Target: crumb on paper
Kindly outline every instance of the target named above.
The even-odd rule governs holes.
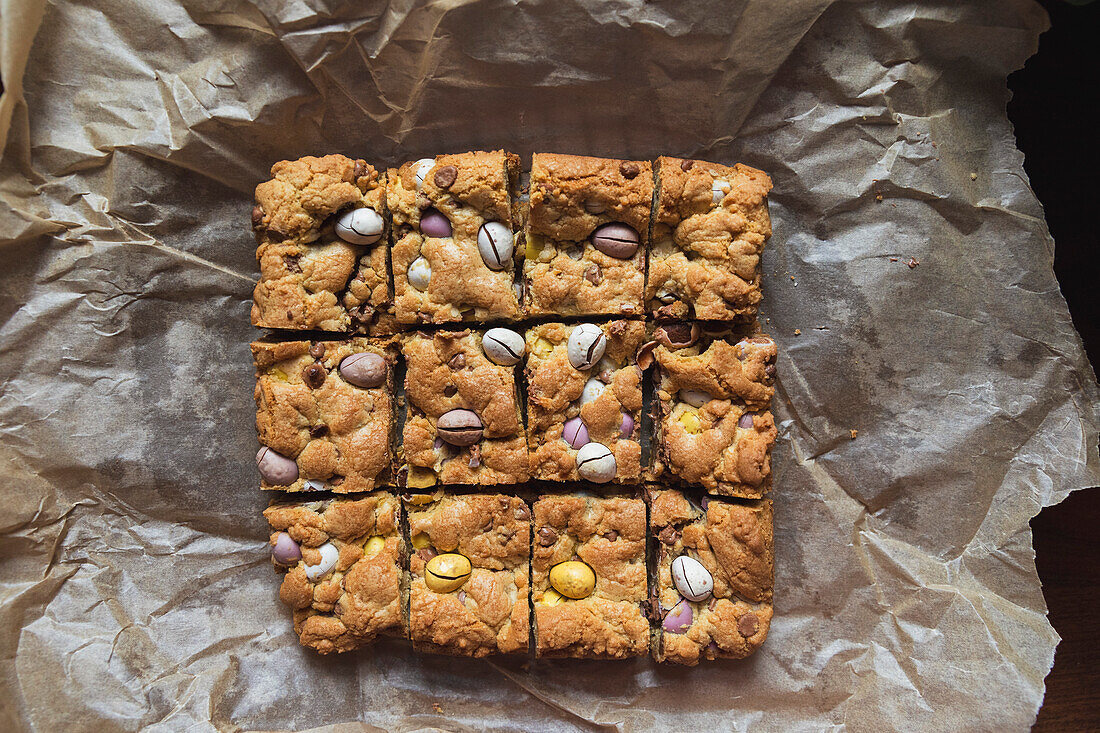
[[[850,429],[850,438],[851,440],[855,440],[858,434],[858,430],[856,429]]]
[[[877,202],[881,203],[883,200],[883,196],[881,192],[876,192],[875,199]]]
[[[438,714],[442,714],[443,713],[443,709],[441,705],[437,703],[432,703],[432,707],[434,712]]]
[[[910,260],[907,264],[910,269],[915,269],[913,268],[917,267],[920,263],[915,257],[910,259]]]
[[[972,181],[977,180],[978,175],[975,171],[970,173],[970,178]]]
[[[896,257],[891,257],[889,258],[890,262],[898,262],[900,258]]]
[[[799,329],[795,329],[794,331],[794,335],[799,336],[797,335],[801,335],[801,330]]]

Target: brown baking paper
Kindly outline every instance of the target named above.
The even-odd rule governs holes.
[[[4,511],[0,517],[0,728],[79,731],[180,730],[822,730],[1023,730],[1034,720],[1056,644],[1036,574],[1028,519],[1074,490],[1099,483],[1097,385],[1052,273],[1053,245],[1005,116],[1005,77],[1033,52],[1047,20],[1032,2],[677,2],[670,0],[379,3],[116,0],[82,2],[0,1],[2,307],[0,437]],[[687,669],[630,662],[468,660],[413,654],[395,640],[346,656],[322,658],[298,647],[266,554],[265,496],[257,488],[248,306],[256,267],[248,224],[252,189],[276,160],[337,151],[387,165],[427,154],[502,146],[526,156],[537,150],[648,158],[664,153],[755,165],[772,174],[774,234],[765,257],[766,328],[780,343],[776,614],[767,643],[754,658]]]

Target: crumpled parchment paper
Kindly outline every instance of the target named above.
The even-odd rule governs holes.
[[[0,380],[0,493],[0,727],[6,730],[524,730],[1023,730],[1034,720],[1058,637],[1047,623],[1027,520],[1074,489],[1099,484],[1097,385],[1052,273],[1053,245],[1005,116],[1005,77],[1033,52],[1047,20],[1038,5],[1022,0],[896,2],[555,0],[346,3],[329,0],[100,0],[0,0],[0,255]],[[257,488],[248,306],[256,265],[248,221],[252,189],[275,160],[338,151],[386,165],[438,152],[502,146],[525,155],[537,150],[648,158],[664,153],[758,166],[774,176],[774,234],[765,258],[767,329],[780,343],[776,617],[767,643],[753,659],[684,669],[632,662],[469,660],[411,654],[397,641],[333,659],[299,649],[266,555],[265,497]]]

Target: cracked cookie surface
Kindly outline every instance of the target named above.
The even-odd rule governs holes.
[[[255,399],[257,407],[256,424],[260,443],[297,465],[297,477],[288,484],[274,484],[262,479],[261,488],[289,491],[331,490],[338,493],[367,491],[389,483],[392,454],[391,446],[394,426],[393,371],[396,355],[384,342],[358,337],[343,341],[256,342],[251,345],[256,371]],[[372,354],[384,361],[384,379],[376,387],[366,388],[349,382],[341,373],[341,362],[357,354]]]
[[[408,506],[409,535],[412,545],[410,559],[409,624],[411,640],[417,650],[483,658],[489,654],[527,652],[529,644],[529,607],[528,600],[531,515],[528,506],[519,498],[496,494],[469,494],[465,495],[446,495],[426,506]],[[471,567],[468,579],[458,588],[438,591],[429,587],[426,577],[429,561],[443,553],[457,553],[468,559]]]
[[[524,273],[525,308],[528,315],[641,315],[644,284],[645,258],[653,191],[652,167],[648,161],[630,161],[556,154],[534,154],[532,164]],[[638,239],[638,250],[624,259],[596,248],[591,239],[598,226],[620,223],[633,229]]]
[[[650,493],[650,530],[656,546],[656,580],[651,605],[657,616],[651,648],[655,660],[693,665],[704,659],[748,657],[764,642],[770,627],[774,574],[773,525],[772,503],[766,500],[744,503],[734,503],[712,499],[700,506],[678,490],[657,490]],[[698,561],[713,579],[713,589],[709,597],[700,601],[693,601],[683,597],[673,582],[672,560],[683,555]],[[669,623],[671,632],[661,622],[670,612],[679,623]],[[691,608],[690,619],[683,613],[681,603]]]
[[[384,491],[366,495],[317,501],[278,501],[263,512],[272,529],[270,544],[273,549],[288,542],[281,534],[287,534],[300,558],[284,563],[275,560],[276,567],[286,570],[280,590],[280,600],[293,609],[294,627],[302,645],[324,654],[347,651],[367,644],[381,634],[403,635],[400,588],[404,548],[398,525],[399,504],[395,496]]]
[[[257,256],[261,275],[254,291],[251,321],[257,327],[302,330],[347,331],[355,327],[366,331],[388,311],[390,299],[387,269],[388,249],[385,228],[375,244],[359,245],[342,240],[334,231],[334,214],[358,207],[371,208],[386,222],[384,177],[370,164],[338,154],[277,162],[271,169],[272,178],[256,187],[252,224],[258,240]]]
[[[535,502],[532,553],[532,602],[534,610],[537,655],[541,657],[626,658],[647,654],[650,626],[642,611],[648,593],[646,565],[646,505],[641,499],[570,494],[566,495],[545,495]],[[596,580],[589,596],[579,599],[567,598],[556,592],[550,583],[551,571],[556,565],[572,561],[583,562],[592,569]]]
[[[659,319],[693,319],[727,321],[753,321],[762,298],[760,260],[765,243],[772,233],[767,204],[767,195],[772,185],[769,177],[759,170],[740,164],[728,166],[702,161],[662,157],[657,160],[657,202],[654,218],[646,296],[647,311]]]

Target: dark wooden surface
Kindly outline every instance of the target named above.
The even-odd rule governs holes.
[[[1100,3],[1073,5],[1060,0],[1042,0],[1051,17],[1052,27],[1041,39],[1039,53],[1008,81],[1014,95],[1009,111],[1032,186],[1044,206],[1048,223],[1056,242],[1056,271],[1072,314],[1094,365],[1100,361],[1100,225],[1097,221],[1098,195],[1096,156],[1097,143],[1095,110],[1100,104]],[[1047,694],[1034,731],[1100,731],[1100,545],[1095,539],[1100,531],[1100,491],[1093,489],[1076,493],[1061,504],[1047,509],[1032,521],[1038,568],[1053,625],[1063,639],[1057,650],[1053,671],[1047,678]]]

